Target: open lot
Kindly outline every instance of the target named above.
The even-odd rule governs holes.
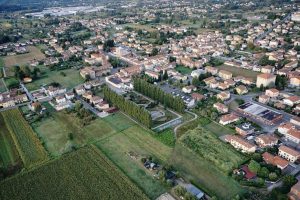
[[[31,83],[26,84],[26,86],[30,91],[35,90],[39,88],[43,85],[53,83],[51,82],[56,82],[60,84],[63,87],[70,89],[80,84],[84,83],[84,81],[82,77],[80,75],[78,70],[74,69],[69,69],[58,71],[51,71],[47,68],[45,67],[41,67],[40,69],[42,73],[41,77]],[[65,76],[61,75],[61,72],[63,72],[67,75]]]
[[[204,126],[204,128],[211,132],[218,137],[221,136],[230,134],[234,134],[234,132],[226,127],[223,126],[213,121],[208,124]]]
[[[22,54],[10,56],[7,56],[3,57],[4,63],[6,68],[9,68],[16,65],[25,65],[29,63],[29,61],[36,59],[37,60],[44,59],[45,57],[45,55],[41,52],[39,48],[33,46],[29,46],[28,49],[29,49],[29,53]]]
[[[137,125],[129,128],[123,131],[106,138],[100,141],[96,145],[124,172],[131,179],[152,199],[154,199],[166,191],[165,187],[148,172],[141,163],[140,158],[142,156],[151,156],[158,159],[162,162],[165,162],[171,154],[172,149],[162,143],[151,136],[151,132],[144,129]],[[135,154],[139,158],[134,158],[129,155],[129,153]]]
[[[21,158],[26,168],[29,168],[41,163],[48,159],[47,153],[34,132],[27,122],[23,117],[21,113],[18,109],[12,109],[14,110],[9,110],[1,113],[5,124],[6,128],[10,134]]]
[[[134,200],[139,200],[148,199],[139,188],[135,185],[121,172],[97,149],[94,147],[86,147],[76,151],[65,155],[59,159],[50,162],[34,170],[20,174],[10,179],[8,179],[0,183],[0,195],[2,200],[21,199],[97,199],[102,200],[115,199]]]
[[[1,80],[0,78],[0,93],[3,92],[7,91],[6,90],[5,83],[2,78]]]
[[[239,184],[234,180],[230,177],[224,174],[218,169],[214,167],[214,165],[183,146],[177,143],[176,146],[168,162],[172,164],[186,179],[192,181],[192,183],[198,186],[208,194],[216,196],[220,199],[228,200],[237,195],[237,194],[241,194],[245,192]]]
[[[237,76],[243,76],[249,78],[253,79],[251,80],[256,80],[257,75],[261,73],[257,72],[254,72],[254,71],[241,68],[238,68],[226,65],[220,65],[222,66],[218,66],[217,68],[228,71],[232,73],[234,77]]]

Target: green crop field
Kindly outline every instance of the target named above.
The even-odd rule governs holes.
[[[129,128],[123,131],[106,138],[95,144],[131,179],[152,199],[156,198],[167,190],[165,188],[160,181],[156,180],[142,164],[140,160],[143,156],[151,156],[158,159],[162,162],[165,162],[171,154],[172,149],[158,141],[158,140],[152,137],[153,133],[144,129],[137,125]],[[129,153],[130,153],[136,156],[135,158],[130,156]]]
[[[93,147],[86,147],[65,155],[58,159],[52,161],[34,170],[20,174],[12,178],[7,179],[0,183],[0,194],[1,200],[22,199],[88,199],[111,200],[116,200],[120,199],[127,200],[142,200],[147,198],[141,190],[136,186],[121,172],[97,149]]]
[[[256,80],[257,75],[261,73],[250,70],[241,68],[238,68],[230,66],[224,65],[220,65],[222,66],[218,66],[217,68],[228,71],[232,73],[234,77],[237,76],[242,76],[250,78],[253,80]]]
[[[84,83],[84,81],[82,77],[80,75],[79,71],[75,69],[69,69],[57,71],[50,71],[48,68],[42,67],[40,69],[43,75],[36,80],[31,83],[26,84],[26,86],[30,91],[38,89],[43,85],[53,83],[51,82],[56,82],[60,84],[63,87],[70,89],[80,84]],[[67,75],[62,77],[61,72],[63,72]]]
[[[229,173],[235,168],[236,168],[247,159],[237,151],[217,138],[217,137],[210,132],[205,129],[201,127],[199,127],[190,131],[184,135],[180,138],[180,142],[186,147],[198,154],[202,158],[212,163],[225,173]]]
[[[0,168],[2,167],[6,169],[11,166],[21,165],[22,162],[20,158],[17,150],[14,143],[9,131],[6,126],[2,115],[0,115]]]
[[[7,129],[11,135],[11,136],[25,167],[31,167],[44,161],[47,160],[47,154],[44,148],[27,122],[23,117],[21,113],[17,108],[12,110],[6,111],[1,113],[2,115]]]
[[[228,176],[223,173],[210,162],[209,162],[192,151],[183,146],[179,143],[177,143],[172,155],[168,162],[172,164],[180,173],[182,175],[188,180],[189,180],[207,193],[212,196],[217,196],[218,199],[229,200],[238,194],[242,194],[245,192],[241,186],[233,179],[229,176]]]

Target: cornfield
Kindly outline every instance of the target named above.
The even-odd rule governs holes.
[[[47,154],[39,139],[37,137],[27,122],[23,117],[21,113],[17,108],[12,110],[6,111],[1,113],[4,119],[5,124],[11,135],[13,139],[14,143],[23,162],[25,167],[28,168],[40,163],[47,159]]]

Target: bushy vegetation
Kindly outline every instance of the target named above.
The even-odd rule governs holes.
[[[149,128],[151,127],[152,123],[152,121],[150,113],[148,111],[134,103],[134,102],[126,100],[124,97],[117,94],[107,87],[106,86],[103,90],[103,93],[106,100],[114,105],[144,125]]]
[[[148,198],[141,191],[100,152],[95,147],[86,147],[69,154],[67,154],[60,159],[55,160],[37,169],[4,181],[0,185],[0,195],[2,200],[15,199],[98,199],[114,199],[135,200],[142,200]]]
[[[211,133],[202,128],[198,128],[188,132],[180,140],[183,145],[195,152],[202,158],[211,162],[221,170],[226,173],[231,172],[233,168],[237,168],[239,165],[245,161],[245,157],[233,149],[228,146]]]
[[[168,146],[173,147],[175,146],[176,139],[175,138],[174,133],[172,129],[168,129],[164,131],[159,133],[155,133],[154,136],[154,137],[160,141],[164,144]]]
[[[25,167],[31,167],[42,162],[47,159],[47,154],[39,140],[36,136],[32,129],[23,117],[21,113],[18,109],[16,109],[7,111],[1,113],[4,119],[5,124],[11,135],[18,151],[21,158],[23,162]]]
[[[175,111],[183,113],[182,112],[184,111],[185,107],[183,100],[178,97],[174,97],[173,95],[165,93],[165,92],[158,87],[149,83],[143,79],[135,78],[134,81],[134,89],[138,92],[142,93],[142,94],[147,96],[159,102],[165,106],[175,110]]]

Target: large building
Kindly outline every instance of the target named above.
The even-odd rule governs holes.
[[[299,158],[300,154],[298,151],[286,146],[280,146],[279,149],[279,153],[278,151],[279,156],[280,156],[293,163]]]
[[[240,106],[237,110],[243,114],[244,115],[249,116],[255,119],[258,119],[266,124],[271,125],[272,125],[278,122],[283,118],[282,114],[255,103],[251,103],[249,102]]]
[[[265,73],[263,74],[257,75],[257,79],[256,86],[259,87],[262,85],[265,87],[271,87],[275,85],[276,76],[272,74]]]

